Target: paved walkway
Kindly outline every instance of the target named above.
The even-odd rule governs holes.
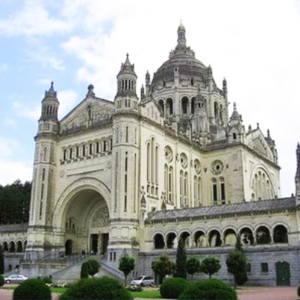
[[[297,288],[295,287],[244,287],[242,288],[238,288],[238,298],[241,300],[294,300],[298,299],[297,294]]]

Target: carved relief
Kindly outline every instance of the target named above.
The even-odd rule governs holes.
[[[91,226],[95,228],[96,227],[100,227],[107,226],[109,223],[109,216],[108,209],[107,207],[103,207],[98,209],[93,218],[91,224]]]
[[[224,169],[224,165],[222,161],[218,160],[216,160],[212,162],[211,167],[211,171],[214,175],[218,175],[221,174]]]

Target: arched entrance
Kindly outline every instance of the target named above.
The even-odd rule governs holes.
[[[65,255],[72,255],[72,239],[71,241],[70,239],[66,241],[65,246]]]
[[[66,255],[85,253],[89,253],[94,254],[99,253],[104,254],[106,253],[109,241],[109,212],[107,204],[103,196],[96,190],[93,188],[86,187],[73,191],[66,198],[66,203],[63,208],[63,212],[61,217],[62,227],[65,233],[64,237],[65,251]]]

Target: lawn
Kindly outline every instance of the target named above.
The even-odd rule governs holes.
[[[157,290],[143,290],[145,291],[137,292],[130,292],[134,299],[135,298],[162,298],[159,291]]]
[[[67,288],[51,288],[51,292],[54,293],[56,293],[61,294],[67,290]],[[18,286],[4,286],[6,287],[1,287],[0,289],[13,290]]]

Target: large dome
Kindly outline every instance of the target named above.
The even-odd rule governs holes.
[[[169,60],[166,61],[157,71],[154,75],[151,86],[154,91],[158,85],[163,85],[168,82],[174,82],[174,74],[175,70],[179,72],[179,81],[189,81],[193,79],[194,82],[206,82],[208,77],[209,69],[201,62],[195,58],[195,53],[188,47],[186,47],[185,30],[183,26],[179,26],[178,31],[178,43],[175,50],[171,51]]]

